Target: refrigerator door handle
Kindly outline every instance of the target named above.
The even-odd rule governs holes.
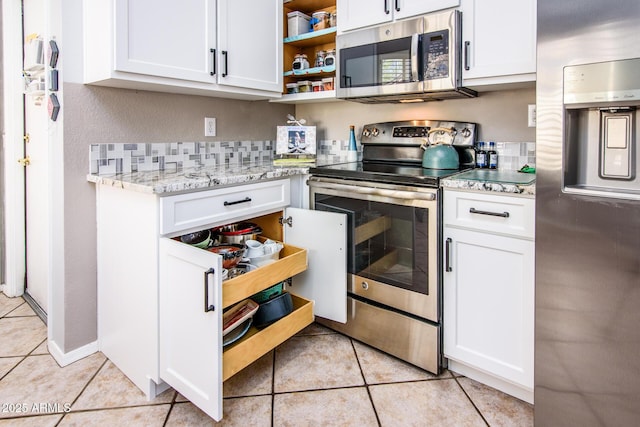
[[[488,211],[478,210],[472,207],[469,210],[470,213],[483,215],[494,216],[500,217],[509,218],[510,215],[509,212],[501,212],[503,213],[498,212],[494,212]]]

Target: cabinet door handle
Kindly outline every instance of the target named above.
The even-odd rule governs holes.
[[[464,69],[468,71],[469,69],[470,71],[469,58],[470,41],[465,41],[464,44]]]
[[[245,197],[244,199],[230,202],[226,201],[224,201],[224,206],[229,206],[238,204],[243,203],[251,202],[253,200],[249,197]]]
[[[395,0],[395,8],[396,12],[400,12],[400,9],[399,0]]]
[[[214,49],[210,49],[211,56],[212,60],[212,66],[211,70],[210,75],[213,76],[216,74],[216,50]]]
[[[447,272],[451,272],[452,268],[450,262],[450,247],[452,242],[452,238],[447,238],[445,244],[445,271]]]
[[[224,58],[224,72],[222,73],[222,77],[226,77],[228,74],[228,52],[223,50],[222,53],[222,54]]]
[[[472,207],[469,210],[470,213],[475,214],[485,215],[492,216],[508,218],[510,216],[509,212],[501,212],[503,213],[498,212],[494,212],[488,211],[478,210]]]
[[[389,0],[384,0],[384,10],[386,14],[388,14],[390,13],[389,4]]]
[[[215,308],[213,304],[209,304],[209,275],[213,275],[215,271],[212,267],[210,269],[204,272],[204,310],[206,314],[206,312],[215,311]]]

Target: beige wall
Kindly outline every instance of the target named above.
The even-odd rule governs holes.
[[[276,127],[285,123],[287,114],[294,111],[293,106],[269,103],[265,101],[254,102],[213,98],[87,86],[74,83],[64,83],[64,251],[65,267],[64,300],[64,351],[70,351],[97,339],[96,263],[95,184],[85,181],[89,166],[89,145],[99,143],[132,143],[188,141],[255,140],[275,139]],[[204,138],[204,117],[215,117],[217,121],[217,138]]]
[[[368,123],[402,120],[425,119],[439,119],[474,122],[479,124],[479,140],[510,142],[535,142],[535,128],[527,127],[527,104],[535,104],[535,88],[517,90],[486,92],[482,93],[476,98],[430,102],[415,104],[387,104],[369,105],[346,101],[327,103],[301,104],[296,107],[297,118],[306,118],[310,125],[318,126],[318,138],[331,140],[348,139],[349,125],[354,124],[357,129]]]

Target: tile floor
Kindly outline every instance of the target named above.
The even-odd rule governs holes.
[[[263,357],[224,384],[224,420],[219,424],[233,426],[463,426],[533,426],[533,406],[466,378],[448,372],[435,376],[321,326],[314,324]],[[45,326],[22,298],[10,298],[0,295],[0,427],[99,426],[205,426],[217,424],[171,388],[150,402],[102,353],[94,354],[61,369],[47,351]]]

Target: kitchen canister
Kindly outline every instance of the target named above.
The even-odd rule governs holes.
[[[321,67],[325,66],[325,51],[323,50],[319,50],[316,52],[315,67]]]
[[[311,92],[312,90],[312,86],[310,81],[306,80],[302,81],[299,81],[298,84],[298,90],[300,93]]]
[[[311,22],[313,26],[313,31],[321,30],[329,27],[329,22],[330,14],[325,11],[319,11],[312,14]]]
[[[312,84],[312,91],[315,92],[323,91],[324,90],[322,81],[313,81]]]
[[[330,49],[328,50],[327,50],[325,55],[324,58],[324,66],[335,66],[335,49]]]
[[[308,59],[306,54],[297,54],[294,56],[294,60],[292,64],[292,69],[295,70],[300,70],[307,69],[309,68],[309,64]]]
[[[298,93],[298,84],[296,83],[287,83],[286,86],[286,93],[289,94],[293,94]]]
[[[334,90],[334,78],[332,77],[322,78],[323,90],[326,91]]]

